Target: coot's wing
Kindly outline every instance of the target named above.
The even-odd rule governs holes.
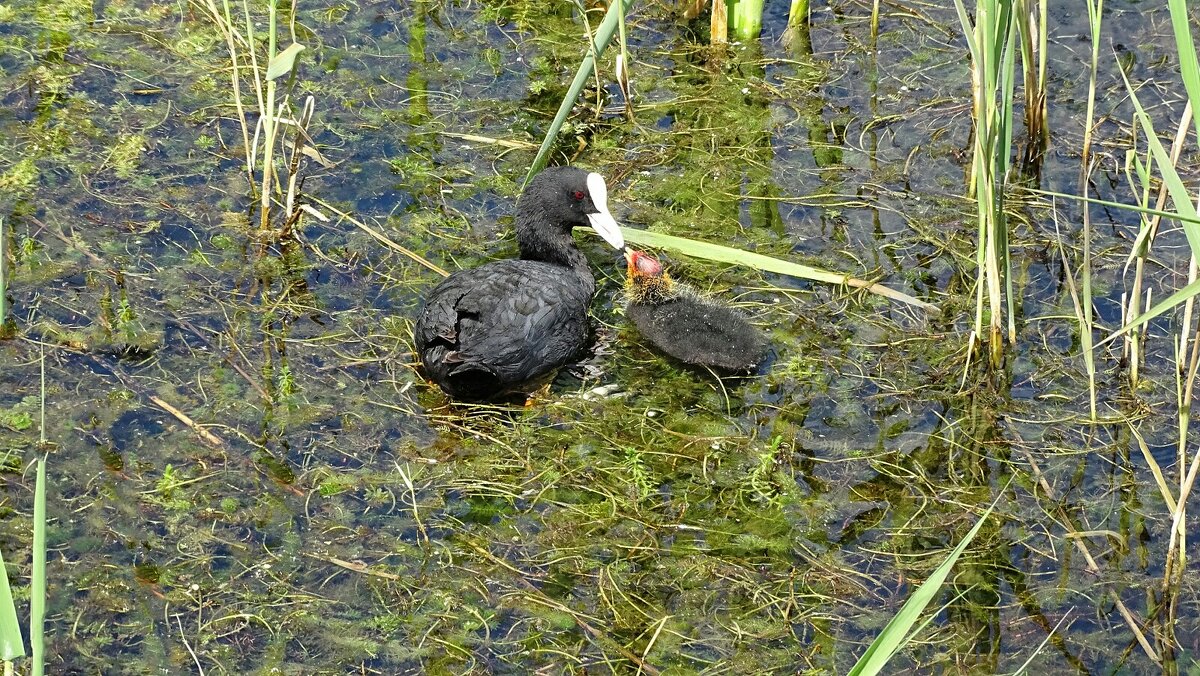
[[[712,367],[727,371],[744,371],[752,369],[760,363],[765,355],[767,344],[760,332],[735,310],[721,305],[684,296],[659,305],[629,305],[627,314],[645,338],[663,352],[688,364]]]
[[[576,275],[563,267],[528,261],[506,261],[508,269],[501,291],[484,282],[459,302],[460,322],[460,349],[469,360],[489,363],[505,380],[513,383],[538,377],[568,362],[579,353],[587,339],[587,310],[590,294]]]
[[[430,294],[414,333],[428,375],[453,394],[482,397],[539,377],[568,362],[585,346],[587,337],[587,308],[591,292],[574,273],[562,267],[531,261],[511,260],[496,262],[453,274]]]

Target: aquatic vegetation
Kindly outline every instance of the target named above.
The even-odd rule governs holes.
[[[36,462],[32,527],[30,582],[28,591],[29,609],[28,632],[30,642],[29,673],[35,676],[42,676],[46,657],[44,625],[47,596],[46,539],[47,522],[46,503],[46,468],[47,456],[43,455]],[[4,663],[6,672],[12,673],[14,661],[25,656],[24,641],[4,559],[0,554],[0,658]],[[45,400],[46,386],[43,353],[40,402],[42,406],[39,447],[44,449],[48,446],[45,434]]]
[[[8,318],[8,301],[7,296],[8,292],[7,271],[8,265],[7,242],[7,236],[4,230],[4,223],[2,218],[0,218],[0,337],[3,337],[7,332]]]
[[[777,260],[761,255],[683,237],[634,232],[627,228],[621,228],[631,242],[667,246],[689,254],[724,263],[751,265],[761,270],[789,274],[820,281],[849,284],[936,312],[936,306],[918,301],[906,295],[881,286],[808,266]],[[611,6],[597,31],[596,36],[555,116],[526,176],[525,183],[545,166],[549,152],[562,128],[587,79],[596,69],[596,61],[611,39],[616,25],[620,27],[622,52],[616,73],[628,101],[628,83],[624,82],[627,72],[622,64],[626,61],[623,15],[628,3],[620,2]],[[761,26],[762,2],[743,2],[735,8],[741,17],[738,22],[739,31],[752,31],[755,37]],[[731,128],[735,130],[746,130],[751,134],[759,133],[754,124],[738,124]],[[714,15],[722,3],[714,2]],[[752,17],[757,17],[757,26],[753,25]],[[672,194],[672,201],[677,200],[680,196]]]
[[[937,596],[943,584],[964,552],[978,534],[997,505],[994,501],[979,518],[976,523],[931,575],[916,589],[902,608],[886,625],[848,673],[852,676],[866,676],[880,673],[892,656],[913,638],[914,629],[924,610]]]
[[[549,153],[568,116],[589,78],[598,69],[597,61],[619,28],[623,31],[623,15],[633,0],[620,0],[611,5],[605,14],[605,18],[598,26],[594,38],[589,36],[589,47],[548,129],[525,178],[524,185],[528,185],[533,176],[544,168],[549,158]]]
[[[973,20],[969,17],[962,0],[955,0],[963,31],[968,39],[972,66],[974,138],[971,183],[976,198],[978,211],[976,303],[973,341],[987,341],[991,365],[1000,366],[1005,342],[1016,343],[1015,302],[1011,277],[1008,214],[1005,203],[1012,158],[1013,92],[1015,76],[1014,42],[1017,30],[1011,3],[983,0],[977,2]],[[988,330],[984,331],[985,305]]]
[[[1187,663],[1197,584],[1179,573],[1199,544],[1169,536],[1192,528],[1197,515],[1179,508],[1195,435],[1186,416],[1194,325],[1184,321],[1186,304],[1137,320],[1188,283],[1190,246],[1147,132],[1177,129],[1182,104],[1166,8],[1105,12],[1101,44],[1119,31],[1124,49],[1098,52],[1091,174],[1090,292],[1084,291],[1078,203],[1057,197],[1058,233],[1049,201],[1023,187],[1078,186],[1091,63],[1074,36],[1091,32],[1083,13],[1049,16],[1049,40],[1027,60],[1020,30],[1010,52],[1026,75],[1044,67],[1049,146],[1037,175],[1015,111],[1013,181],[1006,198],[1016,337],[997,370],[965,368],[975,300],[976,211],[962,188],[971,139],[970,71],[949,5],[812,5],[806,35],[711,48],[708,22],[683,20],[669,3],[630,3],[619,74],[612,44],[574,102],[549,153],[606,175],[630,236],[672,236],[836,273],[828,282],[683,254],[672,263],[682,277],[751,313],[774,345],[764,374],[733,387],[678,368],[640,345],[619,312],[620,262],[587,236],[577,240],[600,264],[596,350],[528,407],[452,407],[412,371],[411,322],[422,294],[442,273],[513,255],[511,205],[602,14],[529,0],[275,6],[276,55],[294,41],[306,47],[275,81],[277,118],[271,228],[261,228],[263,142],[256,91],[267,92],[269,6],[255,3],[229,5],[238,69],[210,6],[15,3],[0,52],[0,199],[12,337],[0,342],[1,529],[18,613],[24,614],[39,437],[38,351],[46,346],[46,436],[60,441],[48,462],[46,652],[55,670],[252,672],[701,671],[844,673],[971,530],[988,502],[1003,496],[887,666],[894,671],[1164,671],[1142,647],[1124,612],[1165,665]],[[1094,300],[1094,329],[1123,336],[1095,346],[1096,416],[1091,415],[1082,335],[1068,278]],[[291,151],[307,95],[314,105],[303,149],[295,205],[308,206],[285,237]],[[938,315],[840,282],[845,274],[942,309]],[[1186,194],[1195,194],[1192,136],[1185,135],[1174,170]],[[1139,328],[1136,387],[1117,344]],[[765,5],[763,36],[783,34],[785,5]],[[1017,24],[1042,11],[1029,3],[1012,14]],[[257,168],[247,171],[243,118]],[[1119,210],[1134,192],[1148,211]],[[234,74],[239,73],[244,117],[233,99]],[[1128,100],[1123,68],[1143,113]]]

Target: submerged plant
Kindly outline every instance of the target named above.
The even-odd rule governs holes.
[[[757,457],[757,464],[750,473],[748,484],[751,500],[767,505],[776,506],[779,502],[779,489],[774,484],[772,478],[775,468],[777,455],[783,441],[782,437],[776,436]]]
[[[632,498],[638,502],[646,498],[653,490],[650,473],[639,450],[629,446],[624,452],[624,458],[622,465],[629,479]]]

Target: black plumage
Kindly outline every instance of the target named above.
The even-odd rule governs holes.
[[[743,373],[754,370],[765,358],[768,346],[766,339],[740,313],[712,299],[702,296],[692,289],[671,279],[656,259],[642,252],[627,250],[626,314],[644,338],[664,353],[690,365],[709,368],[726,373]]]
[[[580,354],[587,345],[590,334],[587,312],[596,285],[585,256],[576,246],[571,233],[574,226],[591,226],[617,249],[623,246],[619,228],[607,209],[606,188],[602,177],[572,168],[552,168],[540,173],[528,186],[517,204],[516,233],[521,259],[497,261],[452,274],[429,293],[413,333],[425,374],[454,399],[483,400],[530,390]]]

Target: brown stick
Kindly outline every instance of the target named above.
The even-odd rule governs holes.
[[[195,431],[199,436],[212,445],[218,448],[224,448],[225,442],[220,438],[202,427],[180,410],[176,408],[160,398],[154,395],[148,395],[148,398],[155,404],[175,417],[181,422]]]

